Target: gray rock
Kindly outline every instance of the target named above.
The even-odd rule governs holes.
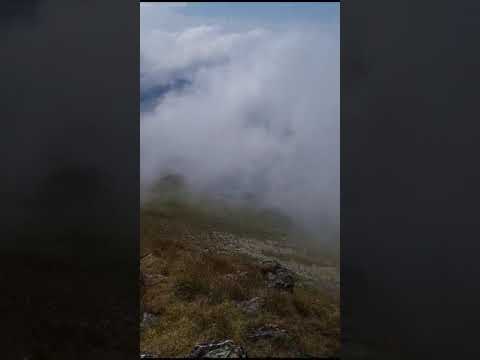
[[[140,355],[140,359],[158,359],[163,358],[158,355],[149,353],[141,353]]]
[[[260,266],[263,273],[266,278],[267,284],[268,287],[292,291],[295,284],[295,280],[292,272],[284,267],[276,261],[268,260],[262,262]]]
[[[228,280],[232,280],[236,281],[240,279],[244,278],[249,274],[246,272],[242,272],[238,271],[235,273],[231,273],[224,275],[224,278]]]
[[[280,328],[276,325],[269,324],[256,329],[249,337],[250,339],[255,341],[260,339],[269,338],[280,339],[280,338],[284,339],[288,337],[286,330]]]
[[[140,328],[143,329],[150,327],[158,323],[159,321],[159,317],[153,314],[152,314],[145,312],[144,311],[142,320],[140,324]]]
[[[158,274],[146,274],[145,272],[143,282],[144,280],[144,286],[153,286],[165,281],[167,279],[164,275]]]
[[[238,303],[241,310],[250,315],[252,315],[258,312],[260,308],[264,305],[264,299],[263,299],[259,297],[256,297],[249,300]]]
[[[247,358],[247,355],[244,349],[240,346],[234,344],[232,340],[225,340],[220,342],[206,343],[196,345],[192,352],[188,357],[191,358]]]

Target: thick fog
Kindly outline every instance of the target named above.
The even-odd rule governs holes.
[[[340,99],[339,26],[322,24],[279,27],[240,26],[230,27],[219,24],[191,22],[180,15],[177,28],[159,20],[157,25],[141,11],[141,175],[142,193],[163,175],[174,172],[182,174],[191,187],[197,190],[240,194],[251,193],[261,205],[281,209],[307,229],[324,230],[324,238],[330,240],[338,234],[339,214],[339,151],[339,103]]]

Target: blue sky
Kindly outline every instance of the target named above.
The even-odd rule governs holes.
[[[339,22],[339,15],[340,3],[336,2],[329,3],[309,2],[302,3],[274,2],[263,2],[253,3],[188,3],[188,5],[177,9],[182,13],[191,16],[225,17],[242,18],[251,20],[256,19],[273,23],[280,22],[289,22],[293,21],[298,22],[310,21],[335,22]]]
[[[255,27],[280,28],[315,25],[339,25],[340,19],[340,2],[323,3],[319,2],[260,2],[228,3],[202,2],[194,3],[182,2],[171,3],[143,3],[142,20],[148,22],[146,14],[151,13],[147,17],[152,17],[154,13],[160,11],[170,13],[169,17],[176,17],[169,20],[165,18],[164,23],[175,27],[175,23],[182,23],[180,16],[192,22],[198,21],[209,24],[217,24],[233,28]]]

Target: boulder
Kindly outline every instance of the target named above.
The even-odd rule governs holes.
[[[288,337],[286,330],[280,328],[276,325],[271,324],[267,324],[267,325],[261,327],[255,330],[249,337],[253,341],[261,339],[270,338],[278,339],[282,338],[283,339]]]
[[[148,287],[153,286],[165,281],[167,278],[164,276],[160,274],[149,274],[145,273],[144,276],[144,286]]]
[[[232,340],[225,340],[219,342],[205,343],[197,345],[195,347],[191,353],[188,357],[191,358],[247,358],[247,355],[244,349],[240,346],[234,344]]]
[[[292,291],[295,284],[295,280],[292,272],[284,267],[276,261],[268,260],[262,262],[260,266],[263,273],[266,278],[267,284],[268,287]]]
[[[140,359],[161,359],[162,357],[158,355],[150,353],[140,353]]]
[[[150,313],[145,312],[144,311],[142,320],[140,324],[140,328],[143,329],[147,328],[158,323],[159,321],[159,317],[155,315]]]
[[[241,310],[250,315],[252,315],[258,312],[260,308],[264,305],[264,299],[263,299],[259,297],[255,297],[251,299],[246,301],[244,301],[239,303],[239,306]]]

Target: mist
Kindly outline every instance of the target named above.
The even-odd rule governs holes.
[[[201,192],[239,194],[250,193],[261,206],[282,210],[303,228],[316,233],[320,242],[338,241],[340,196],[339,163],[339,109],[340,95],[339,24],[292,26],[284,28],[245,26],[243,30],[228,28],[228,26],[191,24],[187,22],[179,29],[150,28],[141,30],[141,96],[142,100],[140,121],[142,202],[148,190],[160,177],[170,173],[181,173],[190,187]]]

